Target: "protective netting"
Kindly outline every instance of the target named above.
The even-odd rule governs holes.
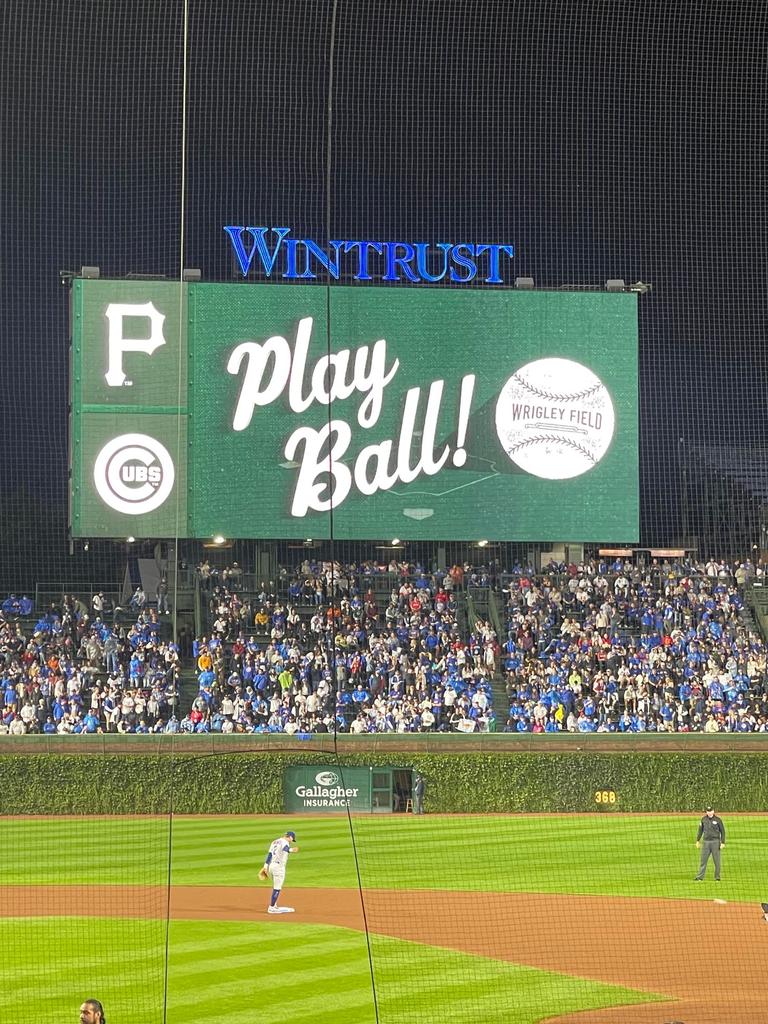
[[[129,775],[107,768],[104,779],[111,782],[101,788],[87,771],[72,780],[44,755],[27,761],[6,757],[2,766],[8,801],[3,810],[4,858],[3,899],[0,924],[9,982],[2,1015],[8,1022],[20,1022],[31,1013],[41,1021],[73,1020],[84,1001],[95,997],[111,1012],[106,1019],[129,1020],[139,1016],[151,1021],[162,1020],[167,1000],[168,877],[172,846],[172,825],[158,767],[136,761],[143,793],[140,812],[122,816],[108,814],[118,792],[129,784]]]
[[[665,7],[474,4],[287,3],[219,8],[204,3],[87,5],[61,11],[42,2],[4,6],[4,305],[3,388],[9,435],[3,486],[2,575],[7,590],[115,581],[126,561],[122,544],[67,545],[66,288],[59,288],[59,272],[99,265],[102,275],[148,274],[178,277],[182,266],[202,268],[204,281],[241,276],[223,224],[289,225],[297,238],[448,239],[484,239],[516,245],[512,276],[531,276],[539,287],[603,287],[609,278],[650,282],[655,290],[640,302],[641,543],[653,547],[696,548],[702,554],[741,559],[762,546],[764,483],[760,272],[764,217],[758,170],[765,15],[761,5],[744,2],[682,11]]]
[[[283,1013],[300,1022],[470,1022],[480,1015],[492,1022],[587,1021],[593,1024],[686,1020],[747,1024],[759,1018],[765,918],[761,810],[765,803],[765,755],[738,753],[733,743],[707,755],[692,749],[594,751],[497,747],[474,759],[451,743],[432,742],[415,754],[386,745],[367,753],[338,754],[318,740],[297,751],[283,743],[237,744],[220,740],[205,749],[183,741],[73,756],[59,744],[29,761],[25,775],[5,758],[2,933],[6,979],[5,1021],[71,1019],[82,1002],[98,998],[109,1019],[202,1024],[220,1020],[222,998],[237,1022]],[[679,955],[713,933],[726,944],[740,971],[721,972],[709,956],[691,954],[683,971]]]
[[[356,730],[358,685],[431,692],[455,662],[426,679],[430,644],[452,639],[473,679],[461,710],[381,708],[374,732],[446,717],[448,731],[765,732],[765,655],[743,585],[766,548],[763,276],[766,6],[750,1],[687,5],[269,0],[260,4],[207,4],[204,0],[54,5],[50,0],[9,0],[3,7],[0,94],[3,344],[0,347],[6,440],[0,492],[4,744],[26,732],[153,752],[180,733],[217,733],[236,694],[257,676],[306,699],[282,716],[280,702],[249,696],[244,742],[290,720],[331,774],[370,771],[371,807],[399,814],[307,818],[237,818],[259,805],[256,791],[232,768],[216,735],[179,738],[211,745],[214,772],[200,771],[200,802],[225,791],[231,801],[208,819],[193,816],[195,764],[148,757],[101,775],[103,787],[57,763],[4,765],[7,887],[1,922],[10,993],[3,1006],[8,1021],[61,1019],[88,996],[104,997],[109,1020],[248,1021],[289,1014],[296,1021],[516,1020],[519,1024],[591,1010],[582,1020],[758,1020],[761,1003],[752,979],[760,976],[759,821],[735,818],[720,890],[710,875],[694,884],[698,819],[711,799],[729,827],[735,812],[756,812],[761,801],[743,799],[743,765],[680,761],[687,789],[678,800],[668,764],[665,788],[635,766],[563,761],[533,797],[535,765],[486,805],[475,795],[450,807],[480,816],[412,817],[417,759],[387,758],[390,771],[336,756],[335,732]],[[293,238],[315,240],[321,255],[335,240],[515,246],[501,285],[439,274],[440,259],[421,263],[421,283],[404,271],[408,248],[379,253],[378,277],[369,282],[344,261],[338,275],[272,279],[267,288],[314,291],[319,352],[378,333],[341,289],[375,292],[380,308],[409,308],[429,292],[414,338],[404,339],[433,383],[450,364],[447,335],[473,337],[464,317],[471,297],[502,295],[523,278],[511,309],[525,309],[526,358],[552,357],[556,326],[543,338],[530,324],[554,322],[539,289],[552,290],[551,305],[590,304],[601,330],[582,330],[571,317],[558,354],[621,367],[624,404],[617,403],[619,429],[637,420],[638,435],[613,452],[625,475],[604,482],[599,518],[587,472],[565,502],[552,493],[553,520],[522,501],[541,534],[518,530],[507,505],[470,491],[462,530],[437,527],[436,501],[399,502],[415,526],[407,533],[358,519],[345,533],[333,507],[317,530],[281,534],[267,500],[233,495],[244,479],[236,452],[209,450],[196,495],[206,515],[199,533],[177,494],[172,526],[112,527],[96,503],[90,533],[76,527],[99,445],[73,427],[74,401],[107,430],[105,407],[123,434],[146,436],[166,425],[175,459],[198,424],[215,431],[217,399],[195,420],[195,381],[213,379],[215,363],[186,366],[182,321],[197,269],[203,283],[264,284],[270,245],[244,273],[245,249],[259,235],[223,226],[290,227]],[[78,314],[72,280],[158,278],[174,288],[177,346],[145,405],[81,392],[89,375],[102,385],[96,349],[68,352]],[[450,428],[434,435],[458,462],[488,455],[463,446],[464,427],[494,422],[490,393],[480,409],[463,406],[469,376],[506,378],[510,408],[518,386],[546,399],[532,417],[566,417],[561,394],[505,372],[504,341],[478,343],[445,391],[459,411]],[[603,660],[640,675],[654,662],[647,691],[595,689],[593,664],[569,687],[579,701],[538,700],[564,682],[539,654],[555,657],[565,618],[580,656],[597,658],[595,632],[603,631]],[[265,851],[285,828],[305,844],[289,870],[296,882],[295,920],[255,918],[254,874]],[[723,972],[709,995],[714,960],[678,950],[700,948],[702,936],[721,935],[748,979]],[[610,318],[638,295],[639,346]],[[216,512],[238,507],[242,532],[223,536],[212,547]],[[426,810],[455,771],[446,760],[427,774]],[[31,805],[13,803],[16,770],[39,780]],[[395,630],[396,643],[371,651],[368,631]],[[656,549],[674,551],[675,567],[647,565]],[[316,430],[337,416],[334,401],[317,408]],[[511,479],[530,481],[530,463],[505,465]],[[585,518],[584,532],[568,528],[568,502]],[[507,430],[510,448],[542,440]],[[335,634],[340,619],[366,655]],[[121,793],[139,792],[141,800],[121,809]],[[296,627],[297,665],[284,636]],[[500,528],[474,533],[473,500],[478,520]],[[327,707],[307,707],[318,687]],[[603,575],[611,592],[600,593],[592,577]],[[378,501],[360,503],[378,521]]]

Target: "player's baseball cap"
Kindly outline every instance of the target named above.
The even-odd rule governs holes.
[[[295,841],[296,837],[295,833],[292,831],[287,831],[285,834],[286,836]]]
[[[705,807],[705,812],[714,811],[714,807],[710,805],[709,805]]]

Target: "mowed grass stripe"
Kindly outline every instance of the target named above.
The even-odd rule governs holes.
[[[421,1006],[424,1020],[440,1018],[440,1007],[451,1007],[451,1014],[440,1019],[451,1019],[451,1024],[472,1024],[478,1020],[500,1024],[507,1022],[530,1024],[562,1012],[629,1003],[652,1001],[661,997],[560,974],[442,949],[378,938],[374,952],[375,976],[382,1020],[407,1024],[421,1018],[413,1012]],[[418,985],[414,985],[413,964],[418,964]]]
[[[305,1024],[326,1020],[338,1024],[366,1024],[373,1021],[373,1000],[363,937],[359,933],[319,926],[289,927],[192,921],[172,924],[169,1005],[169,1024],[218,1024],[222,1014],[222,997],[226,1000],[227,1020],[255,1021],[273,1018]],[[216,948],[228,931],[227,945],[235,941],[251,947],[251,965],[231,971],[227,957],[222,962],[216,958]],[[182,966],[176,957],[175,940],[182,931],[186,955]]]
[[[695,899],[712,898],[708,888],[692,885],[699,858],[694,846],[698,816],[668,815],[614,816],[606,814],[557,817],[355,817],[356,864],[347,819],[269,817],[205,819],[206,828],[200,833],[200,819],[174,819],[172,877],[175,884],[252,886],[270,840],[291,824],[296,828],[300,851],[290,861],[286,889],[305,886],[358,887],[357,867],[365,888],[429,888],[451,890],[563,893]],[[68,830],[60,820],[53,821],[53,834],[46,834],[46,820],[4,821],[4,881],[8,884],[81,884],[98,883],[168,884],[167,831],[162,820],[133,820],[109,820],[112,841],[83,847],[83,820],[75,819]],[[758,902],[765,898],[763,855],[766,829],[762,816],[725,817],[729,839],[723,855],[723,899]],[[102,836],[104,819],[90,822],[90,832]]]
[[[117,1020],[157,1021],[157,1008],[162,1005],[164,974],[164,951],[157,928],[149,935],[127,930],[128,925],[135,929],[137,922],[118,921],[114,919],[66,918],[20,922],[14,919],[0,919],[0,944],[4,950],[4,970],[7,983],[3,992],[3,1020],[29,1020],[31,1008],[36,1024],[53,1024],[72,1019],[85,993],[98,992]]]
[[[258,944],[258,954],[264,957],[277,956],[285,953],[286,941],[290,942],[295,926],[258,924],[250,926],[251,931],[211,935],[209,952],[217,952],[219,959],[227,959],[238,955],[245,945],[252,950],[254,944]],[[345,955],[349,949],[358,946],[365,948],[365,939],[361,933],[338,928],[318,926],[301,926],[301,952],[292,949],[292,959],[303,954],[310,961],[316,957],[331,958]],[[180,941],[174,936],[173,955],[175,959],[195,958],[205,949],[199,937],[189,941]],[[286,937],[285,926],[291,929]],[[173,928],[176,936],[176,924]]]
[[[248,995],[248,991],[245,987],[237,996],[231,998],[232,1005],[223,1006],[221,998],[200,999],[195,1006],[184,1009],[169,1009],[168,1024],[220,1024],[224,1018],[228,1024],[256,1024],[271,1018],[281,1022],[290,1020],[292,1024],[375,1024],[375,1019],[372,999],[363,995],[356,1001],[350,1001],[340,1004],[328,999],[326,995],[318,993],[308,1014],[290,1017],[284,1006],[284,1000],[270,1001],[260,998],[256,1000]]]
[[[315,950],[309,955],[302,955],[292,948],[287,963],[281,965],[279,973],[281,984],[291,987],[304,985],[311,979],[322,981],[332,974],[339,992],[358,985],[360,976],[359,959],[366,952],[363,946],[353,950],[355,959],[349,960],[350,949],[337,951],[348,959],[339,959],[332,962],[325,950]],[[195,979],[194,986],[204,986],[207,980],[212,985],[223,978],[229,978],[237,971],[250,969],[256,972],[260,971],[264,962],[265,953],[258,941],[253,941],[248,951],[236,956],[213,956],[213,949],[206,964],[199,956],[179,957],[174,949],[169,960],[175,978],[182,980],[185,975]],[[285,945],[282,950],[276,951],[271,955],[286,955]]]
[[[274,1005],[292,1017],[310,1020],[312,1010],[317,1006],[317,989],[322,986],[324,999],[332,995],[334,1003],[339,1006],[360,1001],[366,981],[357,963],[337,969],[328,970],[324,978],[316,977],[312,988],[299,972],[286,971],[281,968],[277,973],[268,965],[265,972],[271,976],[271,991],[280,990],[274,999]],[[244,982],[258,990],[258,1006],[263,1007],[268,998],[263,986],[264,964],[260,968],[255,964],[252,972],[242,971],[243,976],[233,977],[224,964],[220,971],[207,971],[201,968],[193,983],[188,985],[183,993],[174,995],[172,1006],[178,1011],[188,1008],[197,1008],[198,1002],[196,991],[207,988],[217,991],[221,997],[233,996],[242,989]],[[369,977],[367,982],[368,998],[372,1003]],[[332,982],[332,993],[324,989]],[[174,978],[181,979],[174,970]]]
[[[161,819],[104,818],[90,819],[77,817],[69,819],[47,818],[22,819],[14,818],[2,820],[5,867],[3,878],[4,884],[102,884],[131,882],[140,885],[156,884],[167,872],[169,837],[167,822]]]
[[[169,969],[168,1024],[220,1024],[224,1005],[228,1020],[290,1019],[295,1024],[373,1024],[373,1004],[367,955],[360,933],[322,926],[291,926],[269,936],[270,926],[236,922],[183,921],[171,924]],[[376,976],[383,1021],[451,1020],[452,1024],[476,1024],[479,1011],[489,1024],[528,1024],[566,1009],[623,1003],[643,998],[620,989],[422,945],[381,938],[376,940],[380,955]],[[115,1020],[159,1022],[162,1003],[162,945],[140,951],[134,935],[126,936],[120,922],[97,919],[68,919],[66,923],[78,927],[61,932],[60,921],[28,923],[18,953],[19,966],[29,960],[29,950],[34,948],[36,977],[20,972],[21,988],[15,988],[16,970],[8,971],[4,1007],[8,1019],[24,1019],[29,995],[34,995],[36,1024],[56,1024],[71,1017],[73,993],[98,992]],[[40,988],[39,978],[61,976],[61,949],[78,943],[78,960],[67,965],[66,984]],[[6,950],[14,951],[12,928],[0,922],[0,938]],[[419,979],[432,979],[427,991],[421,993]],[[478,977],[482,982],[478,993],[467,986]],[[177,941],[184,947],[185,956],[178,956]],[[307,976],[306,963],[311,963],[312,977]]]

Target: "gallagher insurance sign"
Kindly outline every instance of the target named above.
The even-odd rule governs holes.
[[[602,292],[369,288],[351,285],[169,283],[145,281],[75,280],[73,290],[71,401],[71,520],[73,536],[316,538],[338,538],[636,541],[638,536],[637,296]]]
[[[370,811],[372,798],[371,773],[370,769],[310,766],[286,768],[283,783],[284,806],[287,812],[342,812],[348,809],[355,811]]]

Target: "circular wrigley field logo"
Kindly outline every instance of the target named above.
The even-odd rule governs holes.
[[[597,464],[608,450],[614,433],[615,418],[612,400],[602,381],[587,367],[574,361],[561,358],[545,358],[525,364],[505,383],[497,402],[495,420],[498,437],[509,458],[526,472],[545,479],[568,479],[582,474]]]
[[[111,508],[119,512],[130,515],[144,514],[155,510],[165,502],[173,487],[175,476],[174,464],[168,451],[160,442],[148,435],[135,433],[120,435],[106,443],[95,459],[93,478],[96,490],[104,502]]]

